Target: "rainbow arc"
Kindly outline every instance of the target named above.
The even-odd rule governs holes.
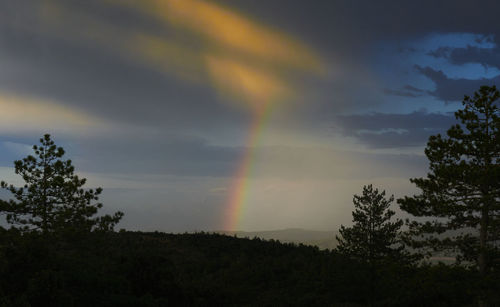
[[[250,181],[256,158],[256,150],[259,142],[271,115],[273,108],[273,104],[267,102],[253,112],[251,124],[249,128],[246,143],[245,150],[241,158],[233,178],[226,206],[226,219],[224,229],[231,231],[237,230],[245,213],[250,191]]]

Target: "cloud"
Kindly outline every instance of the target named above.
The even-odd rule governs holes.
[[[40,52],[41,45],[35,39],[24,41],[22,47],[18,45],[19,40],[11,39],[4,45],[9,52],[8,56],[0,56],[0,92],[17,93],[44,101],[54,101],[71,109],[81,110],[88,114],[97,114],[102,121],[106,121],[113,125],[129,126],[136,129],[140,127],[165,130],[170,132],[179,131],[198,131],[209,132],[218,131],[234,124],[245,122],[244,113],[219,103],[208,86],[196,86],[169,75],[155,71],[140,65],[133,65],[119,57],[110,54],[90,51],[59,40],[44,40],[44,45],[51,47],[48,53]]]
[[[352,137],[371,148],[394,148],[410,146],[419,146],[424,145],[430,135],[444,132],[455,123],[454,117],[445,114],[429,113],[422,111],[417,111],[407,114],[394,114],[376,113],[360,115],[348,115],[338,116],[335,122],[337,131],[343,135],[348,137]]]
[[[208,1],[190,0],[170,0],[118,1],[110,0],[106,2],[111,10],[124,10],[137,16],[152,16],[156,22],[152,25],[145,25],[141,22],[132,23],[127,26],[114,22],[85,10],[79,10],[76,5],[56,0],[44,1],[39,10],[43,27],[48,35],[56,35],[67,40],[94,45],[131,60],[148,65],[153,69],[175,76],[184,81],[211,86],[227,101],[238,100],[251,109],[259,108],[260,104],[288,99],[298,95],[300,84],[293,79],[306,76],[317,77],[324,72],[326,64],[311,48],[293,38],[288,34],[275,30],[231,9]]]
[[[486,67],[492,67],[500,69],[500,48],[482,48],[470,45],[465,48],[447,48],[443,49],[441,48],[431,53],[436,57],[440,57],[448,59],[450,63],[457,65],[461,65],[471,63],[478,63]]]
[[[229,96],[229,101],[239,98],[250,105],[252,109],[260,109],[261,105],[291,97],[297,85],[288,78],[287,74],[321,73],[324,65],[311,49],[284,33],[272,29],[225,7],[210,2],[197,0],[152,0],[141,2],[138,8],[150,14],[159,18],[167,25],[171,25],[182,32],[192,36],[201,41],[199,48],[199,55],[215,88],[224,96]]]
[[[344,139],[325,137],[334,120],[339,134],[356,140],[370,148],[394,148],[423,145],[429,135],[444,131],[453,120],[444,114],[380,114],[338,117],[340,111],[359,112],[383,108],[389,112],[409,112],[431,103],[434,111],[443,107],[425,91],[433,84],[421,75],[415,76],[395,62],[400,58],[415,60],[421,56],[421,44],[406,49],[405,42],[414,42],[433,34],[462,33],[495,33],[500,2],[487,0],[471,6],[470,1],[448,0],[436,6],[435,1],[425,0],[401,5],[401,1],[362,1],[357,6],[347,1],[317,1],[310,5],[302,0],[214,0],[198,1],[72,0],[16,1],[0,0],[0,92],[18,93],[37,101],[50,101],[73,112],[121,124],[123,128],[91,135],[67,135],[62,132],[87,130],[73,123],[58,123],[65,128],[53,136],[75,162],[77,170],[100,173],[102,187],[124,185],[141,191],[128,191],[105,203],[127,211],[128,225],[133,228],[213,229],[217,224],[227,192],[218,187],[230,187],[230,177],[247,147],[242,145],[251,112],[260,101],[290,102],[292,115],[276,112],[286,123],[272,121],[255,153],[254,190],[251,194],[249,228],[260,228],[297,226],[307,216],[307,227],[322,227],[350,220],[351,198],[363,184],[375,182],[377,177],[392,176],[386,187],[401,193],[400,185],[405,179],[426,172],[425,157],[406,155],[374,155],[320,148],[325,145],[344,149]],[[437,82],[433,96],[439,99],[462,98],[451,94],[466,94],[460,84],[449,90],[442,89],[449,76],[427,71]],[[432,65],[447,61],[426,56],[421,67],[430,65],[435,72],[448,67]],[[4,161],[10,165],[17,156],[1,143]],[[402,71],[395,83],[386,79],[400,67]],[[388,54],[383,43],[406,52]],[[387,97],[379,90],[385,87],[400,97]],[[10,142],[31,144],[33,140],[1,139]],[[39,124],[44,131],[53,125],[47,121]],[[423,96],[404,101],[401,96]],[[379,51],[387,56],[382,59],[376,55]],[[320,138],[319,146],[310,145]]]
[[[250,57],[266,61],[272,65],[282,65],[286,67],[297,67],[305,70],[320,71],[322,63],[310,48],[286,34],[259,23],[244,15],[228,8],[208,1],[192,0],[150,0],[139,3],[137,7],[159,18],[166,23],[181,29],[187,30],[206,39],[207,49],[215,49],[222,48],[231,52],[241,53]]]
[[[419,89],[412,86],[407,85],[402,89],[404,90],[393,89],[389,89],[387,88],[383,90],[384,94],[388,95],[404,97],[414,98],[423,96],[425,93],[425,91]]]
[[[435,84],[436,87],[434,91],[430,91],[429,93],[439,99],[446,102],[461,101],[465,95],[471,95],[481,87],[479,86],[500,84],[500,75],[489,79],[485,78],[477,79],[467,79],[463,78],[453,79],[447,77],[443,71],[434,69],[428,66],[424,67],[416,65],[415,67],[418,72],[432,80]]]
[[[31,53],[19,61],[29,63],[34,72],[41,71],[40,76],[31,76],[33,72],[27,71],[22,76],[1,78],[0,87],[23,82],[26,89],[36,87],[34,94],[86,108],[99,111],[104,116],[131,122],[164,125],[177,121],[181,125],[203,125],[211,121],[215,125],[239,114],[218,108],[222,96],[224,101],[252,109],[256,99],[274,99],[293,103],[298,98],[320,110],[318,116],[350,108],[354,110],[381,102],[383,97],[373,99],[373,91],[365,89],[380,79],[366,68],[373,57],[369,52],[371,44],[380,39],[386,41],[417,38],[435,32],[459,31],[464,27],[453,18],[443,18],[444,7],[430,10],[431,2],[402,6],[394,1],[353,6],[335,1],[319,3],[305,9],[302,1],[288,1],[285,11],[279,1],[268,1],[264,4],[245,1],[135,1],[129,0],[87,1],[83,4],[77,1],[26,1],[31,4],[9,4],[19,22],[12,21],[11,39],[2,42],[2,49],[7,50],[19,45],[12,53]],[[474,23],[474,32],[482,32],[497,4],[484,3],[476,8],[483,16],[480,23]],[[459,9],[465,5],[449,1],[453,13],[466,21],[469,11]],[[332,63],[342,64],[334,81],[323,79]],[[236,72],[247,70],[245,82],[241,81]],[[221,71],[235,71],[235,77],[221,76]],[[15,17],[4,14],[2,22]],[[398,94],[418,95],[409,90]],[[258,88],[243,84],[259,84]],[[127,108],[121,108],[119,104],[127,104]],[[206,116],[198,116],[194,109]],[[422,15],[428,22],[422,24]],[[362,82],[364,90],[358,90]]]
[[[22,156],[26,156],[31,154],[33,153],[32,146],[27,144],[6,141],[2,144],[4,148],[5,148],[12,153],[16,155]]]
[[[234,99],[242,98],[247,102],[251,104],[253,109],[259,112],[268,104],[274,102],[279,101],[291,96],[293,90],[289,86],[286,82],[277,76],[263,68],[256,68],[241,62],[209,56],[207,56],[207,61],[209,69],[214,85],[222,94]]]
[[[253,154],[251,178],[264,178],[286,180],[331,180],[336,178],[349,179],[366,179],[378,175],[382,169],[392,165],[391,170],[383,170],[384,176],[403,177],[411,171],[416,171],[422,167],[422,158],[414,155],[380,154],[341,150],[323,146],[322,142],[307,146],[293,145],[262,145],[257,147],[212,145],[204,139],[171,135],[128,133],[128,135],[109,137],[70,140],[60,137],[55,138],[57,144],[66,148],[67,156],[72,159],[77,170],[84,173],[100,174],[104,176],[111,174],[117,178],[121,178],[138,183],[142,182],[141,187],[156,186],[162,182],[162,177],[171,177],[181,181],[195,177],[216,180],[228,180],[240,166],[242,154],[252,149]],[[229,183],[223,183],[211,188],[227,187]],[[13,158],[9,161],[5,161],[5,165],[11,165]],[[112,180],[107,182],[113,186]]]
[[[224,194],[228,192],[228,188],[226,187],[214,187],[216,188],[211,188],[209,191],[210,193],[215,194]]]
[[[473,64],[477,63],[483,65],[486,69],[487,67],[500,69],[500,33],[494,27],[486,33],[477,31],[472,31],[476,37],[473,41],[468,41],[466,45],[454,46],[442,46],[427,53],[427,54],[436,58],[441,58],[445,59],[450,63],[456,65]]]
[[[0,108],[3,112],[0,112],[0,130],[3,132],[31,132],[52,131],[63,132],[70,131],[87,132],[101,129],[107,126],[95,117],[82,111],[49,101],[21,95],[17,95],[0,92]]]
[[[425,165],[425,157],[412,154],[382,154],[342,150],[337,150],[332,148],[316,146],[307,147],[287,146],[264,146],[256,149],[253,176],[257,178],[272,178],[284,180],[292,180],[298,182],[312,180],[332,180],[336,179],[363,180],[369,180],[382,174],[388,177],[406,177],[410,173],[422,169]]]
[[[405,85],[403,88],[406,90],[416,93],[426,93],[427,91],[420,89],[410,85]]]
[[[448,58],[450,53],[453,48],[447,46],[445,47],[440,47],[434,50],[428,52],[427,54],[436,58]]]
[[[238,165],[242,153],[245,148],[237,146],[222,146],[210,145],[205,139],[191,136],[169,135],[161,132],[157,133],[142,133],[138,131],[132,131],[125,135],[114,136],[111,142],[107,137],[81,140],[77,143],[73,141],[73,150],[79,154],[73,159],[81,168],[87,172],[134,174],[170,175],[184,177],[194,176],[205,177],[226,177],[231,176]]]
[[[17,139],[5,139],[1,138],[0,141],[0,152],[2,153],[0,156],[0,166],[9,166],[9,167],[13,166],[13,161],[18,160],[28,155],[33,154],[33,150],[31,145],[24,143],[19,142]]]

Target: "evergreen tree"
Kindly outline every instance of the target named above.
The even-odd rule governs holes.
[[[410,179],[422,192],[418,195],[398,200],[402,210],[422,219],[409,223],[414,247],[426,249],[428,255],[435,251],[450,251],[458,254],[458,261],[465,260],[475,263],[484,277],[492,268],[494,258],[498,257],[500,234],[500,167],[499,163],[500,153],[500,122],[498,105],[499,91],[494,87],[483,86],[471,97],[465,96],[463,102],[464,108],[456,112],[455,117],[462,123],[452,126],[447,132],[447,138],[440,135],[430,136],[425,152],[430,164],[430,171],[426,178]]]
[[[123,215],[120,211],[112,216],[108,215],[94,217],[103,204],[96,202],[103,189],[83,189],[86,179],[75,175],[71,160],[62,160],[65,150],[55,145],[47,133],[40,141],[40,145],[33,145],[35,156],[30,155],[25,158],[14,162],[15,168],[15,173],[21,175],[25,183],[24,187],[16,187],[1,181],[0,186],[11,192],[16,200],[2,201],[0,211],[6,214],[6,219],[8,223],[18,227],[22,230],[29,231],[55,232],[63,230],[86,231],[98,230],[109,231],[117,224]]]
[[[363,186],[363,192],[362,196],[354,195],[353,201],[355,208],[352,214],[353,218],[353,226],[348,228],[342,225],[339,230],[340,236],[336,237],[338,244],[337,250],[342,253],[372,264],[386,260],[406,260],[404,246],[399,239],[400,228],[403,224],[403,220],[390,221],[395,212],[388,208],[394,199],[391,195],[387,200],[385,197],[385,191],[379,192],[378,189],[373,189],[372,185]]]

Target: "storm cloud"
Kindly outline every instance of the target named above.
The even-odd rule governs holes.
[[[436,87],[434,91],[430,92],[432,95],[445,102],[463,101],[464,95],[471,95],[478,90],[480,86],[486,85],[491,86],[500,83],[500,75],[493,78],[470,79],[462,78],[455,79],[447,77],[441,70],[437,71],[430,67],[425,67],[415,66],[420,73],[430,79],[435,83]]]
[[[470,95],[482,85],[498,84],[500,79],[498,11],[499,1],[434,1],[404,2],[394,0],[374,1],[326,1],[278,0],[258,1],[236,0],[90,0],[0,1],[0,175],[8,181],[16,181],[11,161],[24,157],[43,133],[50,133],[92,185],[102,185],[105,191],[105,205],[115,210],[125,205],[125,227],[133,229],[158,229],[169,230],[218,229],[225,217],[226,205],[238,173],[246,160],[249,165],[248,211],[241,228],[258,230],[282,227],[332,228],[350,219],[350,200],[363,184],[373,183],[402,194],[411,190],[408,178],[424,174],[426,165],[422,149],[429,136],[446,131],[455,121],[453,115],[464,95]]]
[[[356,138],[361,142],[373,148],[388,148],[412,146],[423,146],[431,135],[444,132],[452,125],[456,123],[454,116],[447,114],[428,113],[425,111],[418,111],[408,114],[389,114],[377,113],[362,115],[349,115],[339,116],[336,121],[338,128],[343,135]]]

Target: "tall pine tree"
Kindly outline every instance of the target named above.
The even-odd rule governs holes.
[[[337,250],[342,253],[372,264],[387,260],[397,261],[402,260],[407,261],[406,253],[399,236],[403,221],[399,219],[391,223],[391,218],[396,213],[388,208],[394,199],[391,195],[387,200],[385,191],[380,192],[371,185],[363,186],[363,192],[361,196],[354,195],[353,201],[355,208],[352,214],[354,223],[352,227],[346,227],[342,225],[339,230],[340,236],[336,237],[338,243]]]
[[[463,103],[464,108],[456,112],[455,117],[462,123],[452,126],[447,132],[447,136],[436,135],[430,137],[425,153],[430,163],[430,170],[426,178],[410,179],[421,190],[421,194],[398,200],[401,209],[417,217],[423,218],[409,224],[414,247],[426,249],[428,254],[434,251],[450,251],[456,253],[459,261],[465,260],[476,264],[481,275],[485,276],[492,268],[493,264],[499,260],[498,256],[500,235],[500,123],[498,101],[500,94],[496,87],[483,86],[471,97],[465,96]]]
[[[15,168],[15,173],[21,175],[25,183],[23,187],[17,187],[1,181],[0,186],[11,192],[16,200],[1,201],[0,212],[5,213],[7,222],[24,231],[40,231],[47,233],[68,230],[74,231],[111,230],[119,221],[123,215],[122,211],[111,215],[95,216],[103,204],[96,202],[103,189],[83,189],[86,180],[75,175],[71,160],[62,160],[64,149],[56,146],[47,133],[40,141],[40,145],[33,145],[35,156],[30,155],[25,158],[14,162]]]
[[[391,219],[396,213],[389,208],[395,197],[391,196],[387,199],[385,191],[380,192],[371,185],[363,186],[363,192],[361,196],[354,195],[353,200],[355,209],[352,214],[353,218],[353,227],[347,227],[341,225],[339,232],[340,236],[335,236],[338,242],[337,251],[343,254],[368,264],[369,270],[368,282],[369,288],[368,305],[373,306],[376,299],[377,282],[379,278],[378,272],[384,264],[396,263],[405,265],[411,263],[413,260],[406,251],[404,245],[400,239],[400,230],[404,222],[398,219],[391,223]]]

